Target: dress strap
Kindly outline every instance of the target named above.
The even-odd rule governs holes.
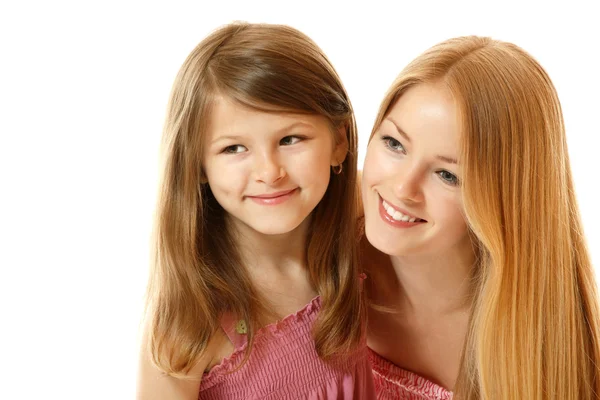
[[[230,313],[225,313],[221,319],[221,326],[223,330],[233,345],[236,349],[244,345],[247,341],[247,326],[244,320],[240,320],[236,318],[234,314]]]
[[[359,287],[361,292],[363,291],[364,283],[364,282],[367,278],[367,275],[364,273],[360,273],[359,278]]]

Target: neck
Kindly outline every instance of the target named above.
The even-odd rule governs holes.
[[[228,229],[232,235],[234,243],[245,266],[251,274],[254,272],[284,272],[290,268],[305,267],[306,263],[305,258],[306,240],[310,219],[308,218],[293,230],[287,233],[270,235],[261,233],[241,223],[235,224],[228,220]]]
[[[470,240],[467,236],[463,241],[446,251],[434,254],[407,256],[390,256],[392,264],[397,280],[400,296],[397,300],[399,306],[406,310],[420,314],[439,315],[465,311],[470,308],[472,295],[472,273],[475,262],[475,253]]]

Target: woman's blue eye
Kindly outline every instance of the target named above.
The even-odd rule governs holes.
[[[225,153],[233,154],[238,153],[240,153],[246,150],[246,149],[244,146],[240,145],[232,145],[227,147],[222,151]]]
[[[405,150],[402,144],[397,140],[392,137],[388,136],[384,136],[381,138],[383,141],[385,146],[391,150],[396,152],[400,152],[405,153]]]
[[[283,145],[292,145],[298,143],[301,139],[300,137],[296,136],[286,136],[280,140],[280,144]]]
[[[459,182],[457,176],[447,171],[443,170],[438,172],[437,173],[443,181],[453,186],[457,186]]]

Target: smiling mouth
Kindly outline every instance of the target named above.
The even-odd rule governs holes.
[[[388,203],[379,195],[380,202],[386,217],[391,222],[404,223],[415,224],[427,222],[426,220],[422,219],[411,214],[404,210],[398,209],[397,207],[393,206]]]
[[[247,197],[259,199],[265,199],[265,200],[278,198],[289,194],[291,194],[298,188],[294,188],[294,189],[276,192],[268,194],[257,195],[253,196],[247,196]]]
[[[263,194],[254,196],[245,196],[249,199],[258,204],[263,205],[272,206],[284,203],[289,199],[293,197],[298,192],[298,188],[296,188],[291,190],[281,191],[267,194]]]

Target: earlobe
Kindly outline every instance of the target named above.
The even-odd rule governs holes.
[[[199,175],[199,182],[200,184],[204,184],[208,183],[208,180],[203,170],[204,169],[201,169]]]
[[[335,147],[332,155],[331,166],[335,167],[342,164],[345,160],[348,152],[349,145],[346,133],[346,125],[342,124],[337,130],[337,137],[335,141]]]

